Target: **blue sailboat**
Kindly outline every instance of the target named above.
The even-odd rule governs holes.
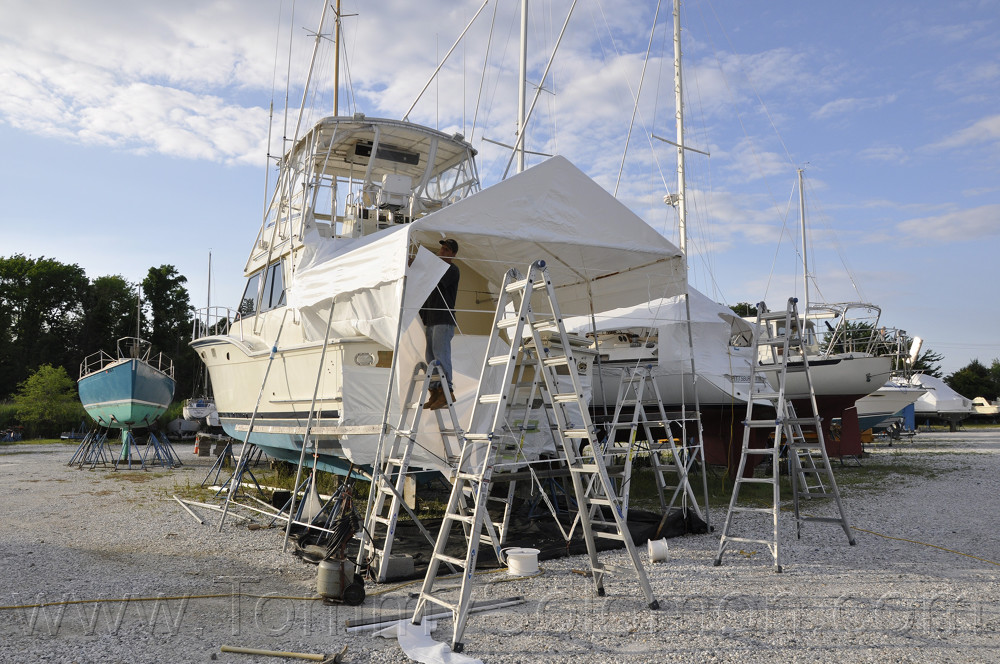
[[[167,408],[173,397],[175,386],[172,361],[161,353],[151,358],[151,346],[149,342],[136,337],[124,337],[118,341],[118,357],[113,357],[102,351],[90,355],[82,362],[78,387],[80,398],[87,412],[100,425],[107,428],[128,429],[149,427]]]
[[[115,463],[126,462],[132,467],[133,430],[151,426],[170,404],[175,390],[174,369],[172,361],[160,352],[153,357],[151,343],[138,337],[122,337],[117,344],[117,358],[101,350],[88,356],[81,364],[78,392],[85,410],[102,427],[121,430],[122,451]],[[150,439],[164,465],[175,465],[175,455],[150,432]],[[137,460],[144,466],[146,461],[141,457]]]

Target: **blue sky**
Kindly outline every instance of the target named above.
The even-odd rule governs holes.
[[[683,7],[687,144],[712,154],[688,156],[689,232],[692,284],[719,302],[781,302],[801,291],[795,169],[805,168],[813,300],[867,300],[883,307],[883,324],[905,329],[945,356],[944,371],[1000,357],[996,261],[1000,258],[1000,7],[996,0],[809,3],[787,1],[689,0]],[[171,263],[187,277],[193,305],[205,304],[209,250],[213,256],[213,304],[233,304],[242,289],[242,267],[258,227],[264,200],[269,107],[273,101],[279,137],[287,71],[292,80],[291,106],[297,109],[307,56],[321,5],[315,0],[214,0],[140,1],[4,0],[0,34],[0,188],[3,255],[22,253],[81,264],[92,278],[113,273],[138,282],[150,266]],[[528,133],[529,149],[566,156],[610,191],[614,191],[647,45],[652,44],[618,197],[676,242],[676,216],[661,200],[676,189],[675,152],[649,134],[674,139],[674,113],[669,6],[663,6],[650,41],[656,3],[579,0]],[[341,111],[399,118],[407,111],[435,67],[481,4],[480,0],[343,0],[349,79],[341,94]],[[498,180],[508,157],[504,149],[482,140],[512,141],[515,101],[516,1],[490,3],[410,115],[411,120],[466,134],[480,150],[480,173],[486,185]],[[532,58],[528,78],[537,83],[570,2],[532,0]]]

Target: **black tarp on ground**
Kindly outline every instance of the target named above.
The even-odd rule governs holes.
[[[539,549],[538,560],[545,560],[588,553],[581,527],[578,523],[568,543],[550,512],[533,514],[528,504],[522,504],[513,514],[504,547],[521,547]],[[647,541],[708,532],[706,524],[690,509],[685,516],[680,509],[672,509],[667,515],[638,509],[629,509],[628,528],[635,546],[644,546]],[[416,525],[409,519],[400,519],[397,523],[391,553],[411,556],[414,563],[413,573],[394,577],[388,581],[419,579],[425,576],[433,546],[420,532]],[[299,536],[293,539],[302,558],[318,561],[324,557],[314,537]],[[466,544],[463,529],[459,523],[452,527],[446,554],[464,559],[466,552]],[[501,566],[492,551],[487,547],[480,551],[477,560],[477,569],[494,569]],[[618,541],[601,537],[594,537],[599,551],[623,548],[624,544]],[[443,519],[436,518],[421,521],[432,537],[436,537]],[[563,530],[568,532],[572,524],[572,515],[564,510],[560,513]],[[347,558],[352,561],[357,559],[356,540],[353,547],[348,547]],[[450,573],[449,567],[442,565],[440,574]],[[494,521],[499,520],[499,515],[494,515]]]

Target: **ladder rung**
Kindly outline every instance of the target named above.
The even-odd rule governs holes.
[[[765,540],[730,536],[723,536],[723,541],[727,542],[762,544],[761,545],[771,546],[773,544],[770,540]]]
[[[495,404],[500,402],[503,396],[502,394],[497,393],[493,394],[484,394],[480,395],[479,399],[479,403],[484,404]]]
[[[516,326],[521,319],[518,317],[514,317],[512,318],[505,318],[498,321],[496,325],[498,329],[508,329]]]
[[[509,360],[511,359],[511,355],[498,355],[487,358],[487,364],[490,366],[495,366],[506,365]]]
[[[563,433],[564,438],[588,438],[591,432],[587,429],[566,429]]]
[[[625,539],[623,535],[617,532],[602,531],[596,530],[592,530],[593,535],[600,538],[621,541]]]
[[[528,279],[526,278],[509,283],[506,288],[506,293],[512,293],[522,291],[526,289],[528,285]],[[540,289],[545,287],[545,282],[542,278],[533,282],[531,287],[534,289]]]
[[[780,421],[773,419],[768,420],[757,420],[745,421],[743,422],[744,426],[751,428],[774,428],[780,425]]]
[[[442,561],[450,564],[456,567],[465,568],[465,559],[462,559],[442,553],[434,553],[433,557]]]
[[[553,403],[561,404],[574,403],[578,403],[580,400],[580,395],[573,393],[557,393],[551,395]]]
[[[449,602],[441,598],[430,594],[422,593],[421,598],[440,606],[447,608],[453,611],[457,608],[455,604]]]
[[[837,517],[822,517],[810,516],[808,517],[800,516],[799,521],[809,522],[813,522],[836,523],[840,524],[844,522],[843,520]],[[818,494],[812,494],[816,497],[822,497],[822,495]]]
[[[737,483],[762,484],[774,484],[775,480],[772,478],[758,478],[741,478]]]
[[[546,367],[568,366],[569,357],[565,355],[559,355],[557,356],[553,356],[547,357],[542,360],[542,364]]]
[[[753,507],[733,507],[731,511],[736,512],[759,513],[766,513],[771,514],[774,512],[774,508]]]

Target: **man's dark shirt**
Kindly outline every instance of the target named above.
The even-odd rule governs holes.
[[[420,311],[421,320],[425,326],[444,324],[455,325],[454,311],[460,276],[460,269],[452,263],[435,288],[428,297]]]

